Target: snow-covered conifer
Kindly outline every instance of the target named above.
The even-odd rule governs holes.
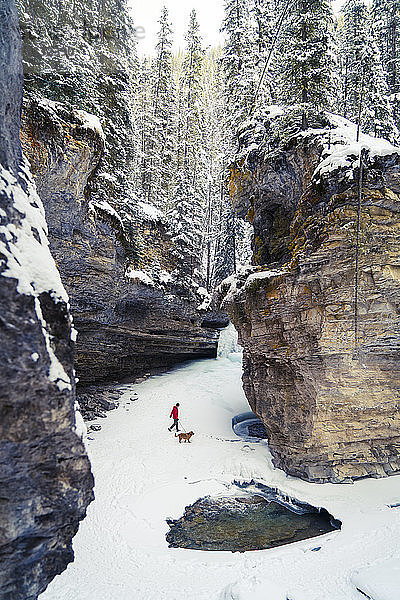
[[[373,37],[373,33],[371,29],[367,32],[366,41],[363,51],[362,62],[363,83],[365,90],[361,105],[360,118],[361,119],[360,126],[364,132],[377,137],[382,137],[387,139],[393,143],[396,143],[398,136],[398,130],[395,124],[394,115],[394,107],[390,101],[389,90],[384,70],[382,64],[380,51]]]
[[[258,66],[265,50],[264,34],[266,37],[264,22],[260,22],[258,38],[255,43],[254,28],[251,19],[248,0],[225,0],[225,16],[222,26],[222,30],[225,34],[226,40],[223,50],[222,59],[227,115],[227,126],[233,134],[244,120],[249,117],[252,108],[258,81]],[[257,41],[259,52],[257,55]]]
[[[278,92],[276,83],[277,73],[277,49],[280,30],[285,19],[288,8],[287,3],[282,0],[255,0],[251,11],[251,15],[253,19],[254,36],[254,42],[252,50],[256,58],[256,89],[257,97],[253,107],[254,116],[262,115],[262,110],[263,106],[277,102]]]
[[[280,78],[279,85],[280,101],[291,109],[291,124],[299,126],[304,130],[311,125],[319,123],[323,120],[323,112],[332,105],[332,95],[334,64],[334,59],[332,51],[332,35],[331,31],[333,18],[329,0],[295,0],[292,5],[287,18],[279,48],[279,66]]]
[[[394,112],[394,116],[397,127],[400,127],[400,4],[398,0],[373,0],[372,5],[372,24],[376,41],[381,54],[383,69],[386,74],[391,102]]]
[[[131,101],[132,91],[136,86],[137,62],[134,29],[126,0],[76,0],[72,2],[63,2],[52,0],[17,0],[19,10],[21,31],[23,39],[23,52],[25,79],[25,93],[27,97],[42,97],[64,103],[71,108],[83,109],[99,117],[106,136],[106,150],[95,176],[90,183],[93,197],[106,199],[119,206],[129,203],[130,185],[134,155],[135,125],[132,119]]]
[[[187,178],[184,172],[180,172],[172,201],[173,207],[168,214],[168,220],[170,224],[175,257],[181,274],[189,279],[196,279],[196,274],[200,274],[202,263],[203,228],[204,224],[203,213],[204,199],[200,196],[198,191]]]
[[[203,114],[201,105],[202,85],[202,74],[204,55],[196,13],[193,9],[190,15],[189,25],[186,37],[186,47],[183,59],[179,82],[179,94],[180,98],[178,120],[179,132],[179,146],[177,150],[177,183],[172,201],[172,208],[169,214],[172,221],[173,240],[179,251],[181,260],[185,265],[186,272],[192,277],[201,268],[202,260],[202,253],[205,193],[203,138]]]
[[[147,143],[147,158],[146,179],[144,189],[144,193],[147,201],[163,208],[168,205],[170,193],[175,173],[175,150],[174,146],[176,130],[176,109],[175,86],[172,70],[173,60],[171,48],[172,44],[172,30],[168,18],[168,11],[164,6],[159,22],[160,27],[156,49],[156,57],[152,64],[153,75],[150,90],[151,94],[150,119]]]
[[[345,117],[355,122],[360,121],[360,127],[365,133],[394,140],[395,134],[395,128],[389,98],[389,93],[378,47],[374,39],[369,17],[369,12],[364,0],[348,0],[343,8],[343,21],[340,29],[342,64],[341,78],[343,83],[339,109]]]
[[[190,15],[189,27],[186,36],[186,48],[182,68],[180,83],[180,93],[182,97],[181,110],[179,117],[179,124],[182,129],[180,156],[180,164],[184,170],[191,170],[192,185],[196,180],[196,173],[198,165],[198,141],[201,134],[201,126],[202,120],[201,109],[199,100],[201,93],[201,82],[204,54],[196,12],[193,10]]]
[[[343,14],[342,24],[340,28],[340,47],[342,58],[343,71],[341,74],[341,79],[343,83],[340,109],[343,115],[351,120],[357,121],[358,117],[361,96],[364,92],[364,87],[361,86],[363,80],[362,65],[362,59],[366,42],[366,36],[368,28],[368,10],[364,0],[347,0],[342,10]]]

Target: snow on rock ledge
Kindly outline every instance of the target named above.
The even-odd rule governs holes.
[[[81,127],[85,129],[91,130],[97,133],[98,136],[105,142],[105,135],[99,119],[98,117],[83,110],[74,109],[72,113],[73,116],[81,123]]]
[[[129,268],[126,272],[126,277],[130,280],[134,282],[139,282],[147,286],[154,287],[155,284],[153,280],[147,273]]]
[[[313,179],[317,182],[323,177],[332,173],[340,171],[342,177],[345,172],[347,179],[353,179],[354,170],[358,168],[360,159],[360,154],[362,150],[368,154],[371,159],[378,157],[386,157],[394,155],[400,155],[400,148],[394,146],[385,139],[377,138],[361,133],[359,137],[359,142],[356,142],[357,136],[357,125],[346,119],[337,115],[331,114],[329,116],[331,127],[328,129],[320,129],[310,130],[300,135],[306,139],[311,136],[317,136],[321,137],[323,146],[321,157],[321,161],[314,172]]]
[[[165,215],[157,208],[153,205],[142,201],[138,201],[138,207],[139,217],[143,218],[143,220],[151,222],[155,222],[166,223],[167,220]]]

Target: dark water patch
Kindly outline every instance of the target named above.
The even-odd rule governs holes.
[[[268,435],[266,429],[264,425],[258,417],[252,412],[246,412],[235,416],[232,420],[232,428],[236,435],[246,438],[252,438],[267,439]]]
[[[247,495],[239,497],[202,498],[190,506],[186,507],[183,517],[175,521],[167,520],[170,530],[166,537],[169,547],[176,547],[212,551],[245,551],[267,549],[318,536],[338,529],[331,523],[332,517],[326,512],[316,510],[299,514],[276,502],[270,501],[259,495]]]

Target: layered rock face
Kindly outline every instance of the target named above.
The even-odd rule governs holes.
[[[26,106],[22,139],[24,148],[29,158],[38,189],[45,206],[51,248],[70,298],[72,314],[78,331],[76,365],[77,374],[82,384],[133,377],[189,359],[216,356],[218,334],[214,327],[227,325],[222,316],[206,315],[196,310],[201,300],[178,284],[169,274],[175,269],[168,237],[163,223],[143,214],[141,219],[132,222],[129,233],[116,211],[105,202],[95,202],[90,199],[90,179],[99,161],[103,148],[103,138],[100,124],[96,118],[81,111],[69,111],[60,104],[41,100],[33,100]],[[159,264],[160,276],[154,280],[143,274],[142,269],[155,261]],[[144,253],[136,255],[136,241],[140,238]]]
[[[0,330],[0,465],[0,596],[1,600],[35,600],[57,574],[63,571],[73,558],[71,541],[92,497],[93,480],[88,459],[81,438],[79,415],[75,410],[75,394],[73,372],[74,345],[71,339],[71,319],[67,303],[68,299],[49,249],[43,207],[22,156],[19,134],[22,96],[22,68],[19,33],[14,1],[3,0],[0,4]]]
[[[329,130],[293,138],[285,150],[265,160],[255,152],[249,158],[250,171],[237,169],[237,208],[255,220],[255,260],[271,262],[243,275],[231,288],[226,302],[244,348],[244,388],[251,407],[265,424],[275,464],[291,474],[315,482],[347,482],[366,476],[384,476],[400,472],[400,236],[400,154],[388,144],[363,136],[360,144],[349,145],[355,131],[348,122],[340,120]],[[365,148],[361,181],[361,200],[359,204],[360,147]]]

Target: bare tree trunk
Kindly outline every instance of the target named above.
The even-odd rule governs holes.
[[[348,92],[348,56],[346,56],[345,65],[344,89],[344,99],[343,114],[346,119],[347,117],[347,112]]]

